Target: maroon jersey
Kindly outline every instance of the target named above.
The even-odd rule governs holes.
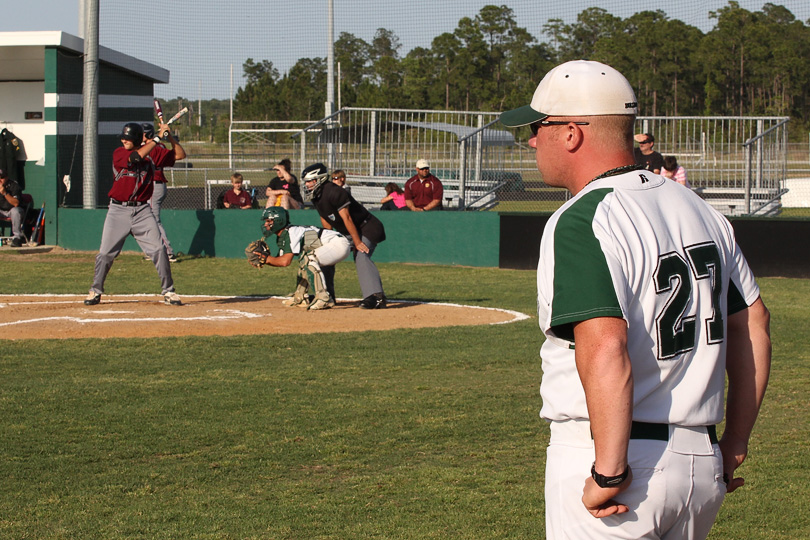
[[[145,159],[136,165],[130,165],[129,158],[133,150],[128,150],[123,147],[117,147],[113,154],[113,170],[115,177],[112,187],[108,194],[110,198],[123,202],[127,201],[146,202],[150,199],[153,191],[154,169],[158,167],[172,166],[175,162],[175,153],[157,145],[149,154],[149,159]]]
[[[236,207],[240,208],[252,205],[252,199],[250,194],[245,190],[243,190],[237,195],[232,188],[225,193],[223,200],[232,206],[230,207]]]

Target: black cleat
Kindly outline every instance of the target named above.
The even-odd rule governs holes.
[[[384,309],[387,305],[386,297],[381,293],[376,293],[363,299],[360,303],[360,307],[364,309]]]

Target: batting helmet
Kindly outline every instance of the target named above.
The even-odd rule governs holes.
[[[154,131],[154,127],[152,123],[143,123],[142,125],[144,136],[149,139],[153,138],[155,133]]]
[[[305,192],[309,198],[316,198],[322,187],[329,177],[327,167],[321,163],[316,163],[307,167],[303,170],[301,175],[302,181],[305,185]],[[308,183],[314,181],[316,182],[311,186],[307,185]]]
[[[128,140],[138,145],[140,145],[143,141],[143,134],[144,132],[142,124],[131,122],[124,125],[120,134],[119,139]]]
[[[282,207],[274,207],[265,208],[262,214],[262,233],[265,238],[277,233],[289,225],[289,215],[287,210]]]

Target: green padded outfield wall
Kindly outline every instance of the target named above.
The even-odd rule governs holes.
[[[497,267],[499,263],[500,217],[496,212],[439,212],[417,213],[395,211],[374,213],[384,223],[387,238],[376,250],[374,260],[381,262],[406,262],[488,267]],[[261,237],[261,210],[162,210],[161,217],[174,250],[185,254],[235,258],[243,258],[245,246],[251,241]],[[60,208],[58,214],[58,245],[69,250],[97,251],[107,209],[88,210],[68,208]],[[291,221],[295,224],[320,226],[319,215],[313,210],[291,211]],[[130,236],[125,242],[124,251],[139,251],[138,243]]]

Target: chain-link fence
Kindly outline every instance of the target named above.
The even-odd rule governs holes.
[[[216,208],[216,197],[228,188],[230,173],[239,170],[263,207],[265,200],[264,189],[275,175],[271,167],[284,158],[292,159],[294,175],[313,162],[323,162],[332,170],[343,169],[356,199],[374,209],[385,195],[385,185],[392,181],[401,187],[414,173],[417,159],[428,159],[433,173],[444,182],[447,208],[510,211],[553,211],[567,198],[565,191],[545,184],[536,168],[533,149],[528,147],[529,129],[505,130],[497,121],[499,113],[355,108],[346,108],[318,122],[295,126],[290,123],[235,122],[231,129],[228,154],[205,153],[205,145],[187,145],[192,162],[168,172],[170,194],[166,206],[176,208]],[[787,117],[638,117],[638,132],[655,134],[655,150],[666,156],[674,156],[687,171],[691,187],[727,215],[751,214],[772,215],[780,210],[780,197],[786,194],[787,162]]]

